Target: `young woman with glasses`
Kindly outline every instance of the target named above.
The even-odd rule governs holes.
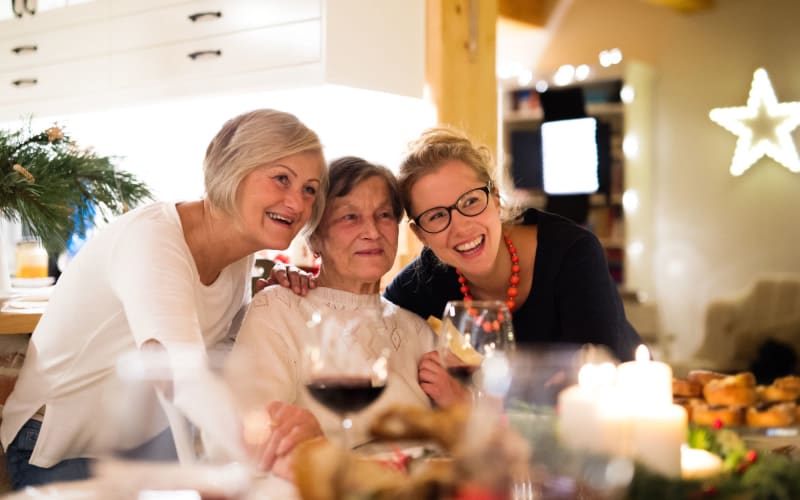
[[[487,147],[476,145],[464,134],[446,127],[427,130],[412,146],[399,169],[399,183],[404,205],[414,232],[425,246],[419,256],[398,274],[384,292],[389,300],[426,318],[431,315],[440,317],[447,301],[469,298],[504,300],[511,311],[517,344],[548,343],[604,344],[621,360],[631,360],[641,339],[626,319],[620,297],[609,273],[603,248],[591,232],[559,216],[534,209],[515,215],[504,208],[492,177],[492,157]]]

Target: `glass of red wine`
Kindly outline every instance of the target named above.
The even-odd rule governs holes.
[[[354,317],[343,324],[338,321],[318,322],[304,348],[305,355],[303,371],[306,388],[313,399],[337,414],[341,418],[342,430],[342,441],[345,448],[349,447],[349,430],[352,426],[351,417],[369,406],[381,396],[387,384],[389,349],[376,348],[382,342],[376,342],[370,336],[379,335],[366,318]]]
[[[506,384],[510,383],[508,359],[515,346],[514,333],[510,315],[507,306],[502,301],[488,301],[478,300],[466,301],[448,301],[443,312],[441,331],[438,339],[437,346],[442,362],[451,376],[465,385],[481,391],[487,390],[492,393],[507,390]]]

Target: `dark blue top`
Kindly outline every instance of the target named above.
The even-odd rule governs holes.
[[[636,347],[641,343],[640,337],[626,319],[621,299],[609,272],[604,250],[593,233],[560,216],[530,208],[523,215],[522,225],[538,225],[537,247],[532,287],[527,300],[518,305],[512,316],[518,345],[538,343],[590,343],[608,346],[621,362],[633,359]],[[446,301],[463,299],[454,268],[439,261],[430,249],[425,247],[419,256],[401,271],[387,287],[385,293],[386,298],[426,319],[431,315],[441,318]]]

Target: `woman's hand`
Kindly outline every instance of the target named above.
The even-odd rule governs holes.
[[[256,291],[260,291],[267,286],[277,284],[286,288],[291,288],[294,293],[298,295],[305,296],[310,289],[313,289],[317,287],[316,279],[311,273],[304,271],[293,265],[287,265],[277,261],[272,268],[268,279],[259,279],[256,283]]]
[[[278,401],[271,401],[266,408],[267,418],[258,419],[261,425],[267,427],[260,432],[256,429],[245,429],[245,438],[247,445],[259,468],[265,471],[271,470],[276,474],[290,479],[291,473],[291,453],[297,445],[304,441],[323,436],[320,425],[315,416],[307,410],[296,406]],[[258,437],[255,439],[248,439],[248,435]]]
[[[440,407],[445,408],[469,400],[469,390],[456,380],[450,376],[440,360],[440,354],[434,350],[425,354],[421,359],[418,368],[418,377],[421,389]]]

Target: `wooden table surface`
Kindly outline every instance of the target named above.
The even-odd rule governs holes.
[[[11,311],[5,310],[0,310],[0,335],[13,334],[28,334],[33,332],[41,316],[42,310],[36,308],[29,310],[15,310]]]

